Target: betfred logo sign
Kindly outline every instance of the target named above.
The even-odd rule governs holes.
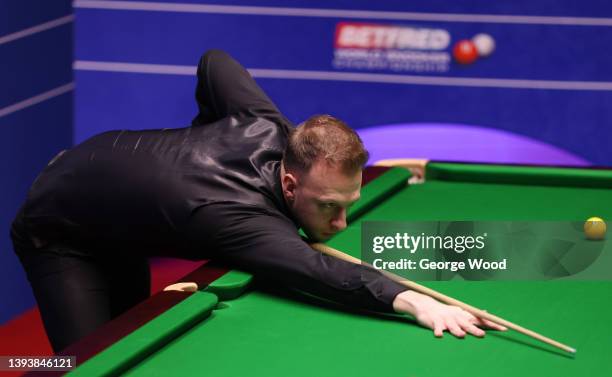
[[[335,44],[335,48],[381,49],[390,49],[437,50],[443,50],[447,48],[450,42],[450,35],[445,29],[437,29],[419,28],[377,24],[340,22],[336,27]]]
[[[446,30],[437,28],[421,28],[408,26],[367,23],[339,22],[336,27],[334,42],[334,58],[332,64],[337,69],[351,69],[402,72],[408,71],[417,72],[448,72],[451,59],[448,49],[451,39],[450,33]]]

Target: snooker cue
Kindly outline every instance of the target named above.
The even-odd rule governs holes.
[[[390,279],[405,286],[410,289],[429,296],[441,302],[451,305],[457,306],[477,317],[482,318],[501,325],[548,344],[575,355],[576,349],[518,325],[485,311],[472,306],[436,291],[387,271],[376,269]],[[321,243],[314,243],[309,245],[315,250],[327,255],[352,263],[365,265],[374,268],[373,266],[347,254]]]

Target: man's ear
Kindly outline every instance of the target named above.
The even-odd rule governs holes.
[[[295,193],[297,186],[297,178],[293,174],[289,173],[284,173],[281,180],[282,184],[283,193],[285,197],[288,202],[293,202],[295,198]]]

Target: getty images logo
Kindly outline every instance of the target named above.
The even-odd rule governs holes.
[[[407,233],[398,233],[393,236],[374,236],[372,239],[372,251],[377,254],[382,253],[387,250],[401,251],[402,250],[413,254],[420,250],[451,250],[460,254],[474,249],[481,250],[485,247],[485,240],[488,235],[487,232],[477,236],[454,236],[426,235],[424,232],[419,235],[411,235]]]

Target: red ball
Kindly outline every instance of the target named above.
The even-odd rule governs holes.
[[[459,40],[455,45],[453,49],[453,55],[456,61],[461,64],[470,64],[474,62],[478,57],[478,52],[475,45],[472,41],[468,40]]]

